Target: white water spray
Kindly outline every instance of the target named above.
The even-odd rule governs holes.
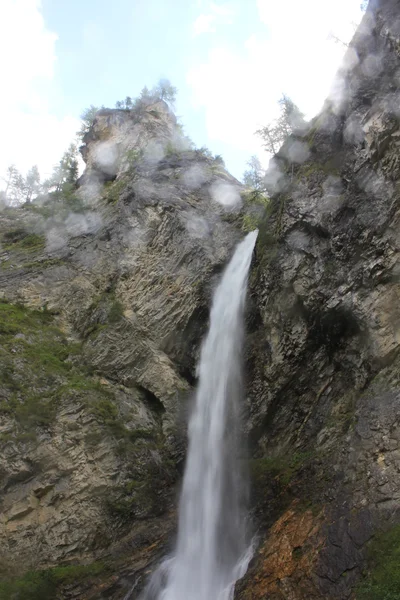
[[[244,504],[247,486],[242,476],[238,458],[240,430],[241,370],[241,352],[243,337],[243,316],[249,268],[257,235],[256,231],[248,234],[238,246],[215,293],[211,310],[209,331],[202,348],[199,367],[199,385],[197,390],[195,407],[189,422],[189,444],[179,509],[178,537],[175,555],[163,562],[151,580],[143,596],[148,600],[228,600],[233,597],[234,583],[245,574],[251,554],[246,534]]]

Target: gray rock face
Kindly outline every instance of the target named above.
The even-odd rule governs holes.
[[[234,224],[241,207],[241,185],[227,173],[221,163],[191,149],[177,130],[175,118],[164,102],[148,106],[141,116],[128,111],[106,110],[99,112],[81,150],[87,165],[74,206],[38,206],[5,210],[0,216],[1,256],[1,296],[10,303],[22,303],[26,312],[21,317],[27,328],[16,326],[14,334],[25,336],[27,344],[40,344],[41,325],[32,332],[29,324],[33,314],[28,309],[46,310],[67,348],[79,346],[72,372],[49,373],[41,362],[38,368],[46,373],[45,389],[34,378],[35,364],[29,362],[34,352],[19,339],[9,367],[17,372],[22,359],[34,393],[57,400],[52,421],[34,424],[35,440],[26,439],[18,406],[4,413],[1,468],[2,484],[0,495],[3,516],[0,537],[7,540],[7,560],[38,568],[79,561],[119,560],[119,572],[124,569],[119,552],[130,561],[126,548],[143,528],[143,519],[148,523],[147,534],[140,533],[142,547],[161,544],[158,540],[170,526],[177,464],[182,461],[184,444],[183,421],[194,380],[199,341],[207,326],[209,302],[215,280],[241,234]],[[2,407],[11,403],[14,395],[23,406],[30,391],[24,386],[13,391],[5,379]],[[15,337],[6,333],[0,344],[5,356]],[[161,513],[166,515],[162,526],[153,527]],[[56,343],[49,328],[46,343]],[[90,382],[90,391],[87,395],[84,381]],[[126,594],[123,588],[114,594]]]
[[[289,139],[274,160],[272,181],[278,188],[260,232],[252,284],[254,308],[252,317],[253,329],[248,352],[249,380],[249,431],[259,466],[272,481],[261,489],[263,495],[270,494],[271,485],[279,486],[268,507],[260,508],[259,520],[268,530],[255,565],[242,586],[238,597],[283,599],[348,598],[366,563],[368,542],[379,529],[388,529],[399,522],[400,477],[395,466],[398,441],[398,356],[400,336],[399,283],[398,279],[400,194],[398,181],[399,137],[400,15],[398,2],[387,0],[369,8],[345,58],[349,66],[338,73],[339,97],[327,103],[320,116],[311,123],[308,133]],[[307,145],[310,155],[300,164],[292,158],[290,148],[299,143]],[[280,562],[274,558],[271,548],[281,553]],[[285,538],[287,547],[278,545]]]

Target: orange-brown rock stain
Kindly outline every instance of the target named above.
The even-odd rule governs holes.
[[[316,599],[321,597],[314,584],[312,575],[319,551],[323,544],[323,538],[321,527],[324,521],[323,510],[316,514],[311,509],[303,510],[295,501],[275,523],[270,530],[268,537],[259,549],[255,557],[255,565],[249,572],[241,587],[243,592],[238,595],[244,600],[259,600],[268,598],[268,600]]]

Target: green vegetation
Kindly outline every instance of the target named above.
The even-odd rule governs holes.
[[[129,165],[130,170],[133,170],[140,162],[143,158],[143,150],[131,149],[126,152],[126,159]]]
[[[77,134],[78,138],[82,140],[85,135],[89,132],[93,124],[96,115],[100,108],[90,104],[90,107],[84,110],[80,116],[81,120],[81,127]],[[100,107],[104,109],[104,106]]]
[[[278,479],[279,483],[284,486],[288,485],[293,477],[315,454],[311,451],[305,452],[297,452],[290,456],[266,457],[254,459],[250,460],[250,474],[253,484],[257,487],[262,484],[266,478],[271,479],[271,478]]]
[[[123,304],[116,297],[114,291],[107,291],[102,293],[92,302],[91,309],[91,320],[85,332],[86,336],[93,334],[94,332],[98,332],[109,324],[112,323],[116,323],[122,320],[124,311]]]
[[[48,180],[41,183],[38,167],[35,164],[27,173],[25,178],[21,175],[14,165],[10,165],[6,171],[6,176],[2,178],[6,185],[4,192],[2,192],[2,198],[5,204],[12,204],[16,205],[25,203],[25,206],[29,206],[33,199],[50,193],[54,193],[67,195],[76,189],[76,185],[78,177],[78,152],[75,144],[71,144],[64,154]],[[56,197],[52,199],[60,199]]]
[[[305,163],[297,170],[296,175],[301,178],[320,177],[324,179],[328,175],[339,176],[340,172],[334,160],[329,160],[324,163],[320,163],[313,160],[313,161]]]
[[[150,90],[145,86],[141,91],[140,95],[136,98],[128,96],[123,100],[117,101],[115,106],[117,109],[129,111],[140,115],[147,106],[161,100],[173,105],[176,99],[177,89],[166,79],[162,79]],[[78,138],[82,140],[86,134],[88,134],[94,122],[96,116],[99,110],[104,109],[104,106],[98,107],[92,105],[81,113],[81,127],[77,134]]]
[[[128,430],[122,422],[116,418],[114,420],[108,419],[105,423],[109,428],[111,432],[118,441],[117,451],[119,455],[125,457],[134,456],[137,449],[141,447],[145,443],[147,447],[152,447],[153,449],[157,449],[159,445],[159,440],[156,431],[152,430],[137,429],[133,430]]]
[[[63,335],[53,324],[53,316],[47,311],[29,310],[22,306],[0,301],[0,380],[6,393],[0,403],[0,412],[14,417],[22,434],[29,432],[36,426],[48,426],[55,416],[57,401],[56,387],[62,378],[68,377],[73,364],[66,360],[77,351],[76,345],[68,345]]]
[[[356,600],[400,600],[400,524],[390,530],[376,535],[369,544],[368,550],[369,568],[363,579],[357,587],[355,596]]]
[[[266,208],[269,204],[270,201],[267,195],[263,191],[256,189],[252,189],[241,193],[241,197],[243,202],[246,207],[257,205]]]
[[[71,143],[60,159],[59,163],[55,166],[51,175],[46,181],[41,182],[38,168],[35,164],[24,177],[13,164],[9,166],[1,179],[5,182],[5,188],[0,194],[0,199],[3,205],[22,205],[29,206],[33,200],[39,200],[42,206],[34,206],[36,210],[46,216],[52,216],[53,213],[49,207],[43,205],[49,200],[53,203],[66,203],[70,210],[82,210],[82,201],[75,196],[79,172],[77,143]],[[162,100],[172,105],[175,101],[177,90],[168,80],[162,79],[150,90],[144,86],[138,98],[132,99],[129,95],[122,101],[116,102],[116,108],[126,110],[136,114],[139,118],[148,106]],[[80,143],[91,130],[97,114],[104,106],[99,107],[92,105],[81,113],[81,127],[76,135]],[[118,188],[112,187],[109,202],[116,202],[118,198]],[[133,167],[137,163],[138,157],[133,154],[137,151],[132,151],[133,155],[127,158]],[[148,112],[155,119],[160,119],[161,115],[159,111],[153,109]],[[154,126],[150,120],[143,123],[143,127],[150,129]]]
[[[75,144],[70,144],[69,148],[64,153],[58,164],[54,169],[50,179],[43,184],[46,192],[52,191],[59,194],[62,193],[67,196],[74,192],[76,188],[76,184],[78,177],[78,152]]]
[[[136,472],[134,477],[122,485],[115,488],[105,501],[105,508],[109,514],[119,522],[128,522],[135,517],[142,517],[148,514],[163,510],[163,500],[157,495],[162,482],[171,481],[171,478],[175,478],[175,464],[170,461],[163,458],[162,463],[147,462],[145,471]]]
[[[288,197],[282,194],[273,198],[267,203],[264,214],[260,220],[259,227],[259,233],[257,241],[256,250],[258,261],[261,268],[266,268],[271,262],[276,255],[278,250],[278,242],[282,227],[283,217]]]
[[[128,520],[135,516],[136,512],[140,510],[141,503],[143,503],[148,505],[151,500],[153,495],[152,493],[151,482],[148,480],[137,481],[139,480],[130,480],[129,482],[115,490],[105,501],[105,507],[106,509],[112,517],[124,520]]]
[[[29,233],[22,229],[14,229],[3,234],[3,245],[5,249],[9,249],[25,251],[38,251],[45,247],[45,236],[33,233]]]
[[[253,155],[247,162],[248,169],[244,172],[243,177],[243,181],[245,185],[253,189],[258,192],[262,192],[265,188],[264,183],[265,172],[262,168],[261,163],[257,156]]]
[[[242,230],[247,233],[251,231],[253,231],[259,227],[260,219],[259,215],[248,213],[243,216],[242,223]]]
[[[280,109],[280,115],[278,119],[255,132],[262,138],[264,147],[268,153],[275,155],[281,146],[290,134],[304,126],[304,115],[290,98],[284,94],[279,101]]]
[[[115,299],[112,303],[108,313],[108,319],[110,323],[115,323],[121,320],[123,316],[123,306],[121,302],[120,301]]]
[[[35,202],[24,206],[25,209],[38,214],[46,218],[57,216],[58,220],[67,217],[71,212],[78,213],[84,213],[92,208],[85,204],[81,197],[77,196],[77,188],[76,183],[68,182],[64,182],[58,190],[54,189],[48,189],[42,194],[38,195]]]
[[[107,202],[111,204],[115,204],[120,200],[120,196],[127,186],[128,182],[127,177],[122,177],[111,182],[107,182],[104,186],[104,190],[103,195]]]
[[[214,175],[221,175],[226,176],[226,172],[224,169],[225,164],[221,155],[213,155],[212,151],[205,146],[196,149],[191,139],[182,133],[183,129],[181,125],[177,124],[176,128],[183,143],[169,141],[164,148],[165,155],[166,157],[173,156],[180,156],[184,151],[191,150],[198,159],[204,159],[211,163],[208,165]]]
[[[33,269],[38,268],[43,270],[51,267],[60,266],[65,264],[64,260],[60,258],[46,258],[43,260],[38,260],[27,263],[23,265],[25,269]]]
[[[10,202],[19,203],[25,202],[30,203],[33,195],[37,195],[40,189],[40,174],[37,166],[35,165],[28,171],[25,179],[13,164],[6,169],[5,177],[1,178],[6,185],[5,189],[2,193],[2,200],[6,203]]]
[[[35,327],[46,326],[51,322],[52,316],[50,312],[46,311],[42,311],[30,310],[20,305],[11,304],[5,301],[0,301],[0,335],[21,333],[26,328],[30,329]]]
[[[181,149],[170,141],[169,141],[164,148],[164,153],[165,157],[169,157],[172,156],[177,155],[180,153]]]
[[[81,583],[86,580],[106,573],[107,569],[103,563],[93,563],[90,565],[57,567],[41,571],[30,571],[19,577],[3,577],[0,583],[0,600],[53,600],[57,597],[57,593],[64,585]]]
[[[14,420],[14,429],[1,437],[2,441],[12,440],[22,442],[35,440],[37,427],[50,427],[56,416],[58,406],[67,400],[78,400],[84,404],[86,411],[95,417],[100,429],[105,427],[118,443],[118,451],[122,456],[134,451],[142,439],[156,444],[156,431],[143,429],[129,430],[121,418],[114,393],[110,387],[101,383],[92,376],[88,367],[82,364],[81,344],[69,342],[64,335],[55,325],[52,313],[46,310],[33,310],[20,305],[11,304],[5,301],[0,301],[0,383],[2,394],[0,402],[0,414],[7,415]],[[122,317],[122,306],[111,292],[103,295],[101,301],[107,301],[109,319],[113,323]],[[96,434],[88,443],[95,443]]]
[[[157,101],[162,100],[170,104],[174,103],[176,99],[177,89],[166,79],[161,79],[156,86],[149,90],[146,85],[141,91],[140,96],[134,99],[128,96],[123,101],[117,101],[115,105],[117,109],[127,110],[135,112],[140,112],[145,107],[150,104],[156,103]]]
[[[107,426],[115,436],[129,438],[129,432],[118,419],[118,409],[109,390],[91,377],[84,365],[75,365],[81,350],[80,345],[68,342],[63,333],[53,324],[53,315],[48,311],[39,311],[1,301],[0,306],[0,381],[3,393],[0,403],[0,412],[15,418],[16,430],[13,435],[17,440],[35,438],[35,427],[48,427],[54,420],[58,406],[63,399],[78,396],[86,404],[88,411],[94,415],[100,424]]]
[[[259,228],[263,221],[264,215],[269,203],[269,199],[261,190],[253,189],[242,193],[241,196],[243,202],[245,213],[242,218],[242,230],[245,232],[249,232]]]

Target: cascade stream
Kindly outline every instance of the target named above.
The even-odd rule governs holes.
[[[145,600],[229,600],[233,595],[234,584],[246,571],[251,554],[246,528],[245,498],[247,489],[246,480],[242,476],[239,458],[241,385],[241,355],[244,327],[244,309],[251,258],[258,232],[250,232],[238,245],[215,292],[211,309],[209,330],[202,347],[198,371],[199,381],[194,408],[189,421],[189,443],[179,508],[178,538],[174,555],[163,562],[150,581],[144,593]]]

